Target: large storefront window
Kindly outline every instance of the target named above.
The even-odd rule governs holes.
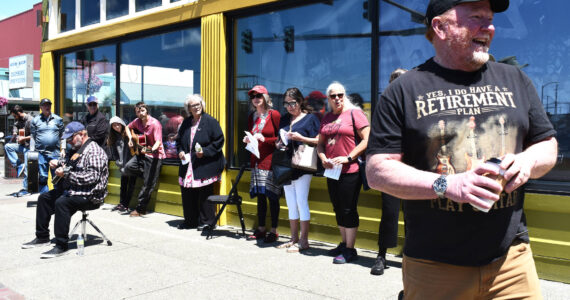
[[[422,63],[435,54],[432,46],[424,36],[426,29],[422,19],[427,5],[427,1],[421,0],[405,1],[406,7],[393,5],[394,1],[380,1],[380,15],[379,22],[380,26],[379,51],[380,64],[379,83],[379,91],[380,93],[388,86],[391,72],[398,68],[402,68],[408,70]]]
[[[76,9],[75,0],[59,0],[59,11],[60,21],[59,27],[60,32],[64,32],[75,29],[75,13]]]
[[[87,113],[86,99],[92,95],[98,97],[99,109],[108,119],[115,115],[116,75],[116,63],[115,46],[103,46],[70,53],[64,55],[64,113],[64,121],[79,120]]]
[[[121,49],[120,81],[121,95],[120,105],[122,118],[129,122],[135,118],[134,106],[138,101],[143,101],[149,106],[150,114],[161,122],[163,129],[163,139],[168,158],[178,158],[173,143],[179,125],[186,115],[184,108],[184,102],[187,95],[200,92],[200,49],[201,35],[199,27],[156,35],[123,43]]]
[[[364,105],[369,107],[371,96],[370,88],[371,76],[371,23],[363,17],[362,1],[331,1],[326,4],[316,4],[236,19],[235,51],[236,55],[234,80],[235,88],[234,94],[236,106],[235,110],[234,147],[237,151],[232,159],[232,165],[237,166],[249,161],[249,154],[244,150],[241,142],[250,110],[250,102],[246,92],[257,83],[266,86],[273,100],[274,107],[283,113],[282,96],[287,88],[296,87],[300,89],[305,97],[315,90],[324,94],[328,85],[335,80],[344,84],[349,94],[358,94],[364,101]],[[317,108],[326,110],[326,99],[319,99],[318,103],[311,103]]]
[[[567,19],[566,12],[570,7],[570,2],[559,2],[557,6],[542,5],[536,2],[520,1],[511,1],[509,9],[504,13],[495,16],[496,34],[490,51],[498,61],[514,64],[523,70],[532,80],[545,109],[557,132],[557,138],[559,145],[559,154],[557,164],[553,170],[543,178],[547,180],[564,181],[570,181],[570,117],[570,69],[565,66],[570,60],[570,30]]]

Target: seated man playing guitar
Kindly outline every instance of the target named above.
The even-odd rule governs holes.
[[[71,146],[71,150],[66,154],[65,161],[52,159],[49,163],[51,169],[55,169],[56,178],[62,178],[52,190],[43,193],[39,196],[36,212],[35,233],[36,237],[31,241],[22,245],[22,249],[27,249],[50,245],[50,233],[49,226],[51,215],[54,215],[55,246],[49,251],[42,253],[41,258],[51,258],[60,256],[68,253],[69,229],[71,216],[80,210],[90,210],[98,208],[103,202],[108,193],[107,189],[108,177],[108,157],[103,149],[89,137],[84,125],[78,122],[71,122],[66,127],[62,137]]]
[[[13,128],[13,134],[10,142],[5,145],[6,156],[14,168],[17,168],[17,176],[19,177],[22,173],[24,174],[23,187],[20,191],[12,194],[13,196],[20,197],[29,194],[28,190],[27,167],[27,153],[30,149],[30,125],[33,118],[29,115],[25,113],[20,105],[16,105],[10,109],[10,113],[13,117],[15,121]],[[18,152],[23,154],[24,161],[20,160],[18,156]]]
[[[135,176],[142,175],[144,179],[143,186],[138,196],[138,204],[136,208],[129,216],[136,217],[146,214],[147,205],[149,204],[151,194],[155,187],[159,177],[162,161],[166,157],[162,143],[162,126],[158,120],[149,115],[147,107],[143,102],[138,102],[135,107],[136,119],[127,125],[130,130],[125,131],[129,137],[129,147],[133,148],[133,154],[136,154],[126,163],[125,167],[121,170],[124,175]],[[133,142],[134,135],[131,130],[142,133],[136,137],[136,142]],[[141,141],[145,145],[140,145]]]

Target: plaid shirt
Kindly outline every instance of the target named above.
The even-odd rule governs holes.
[[[103,202],[108,193],[107,186],[109,173],[108,168],[108,159],[104,150],[95,142],[91,142],[85,149],[75,165],[70,171],[70,173],[66,180],[65,184],[68,188],[67,191],[72,195],[84,196],[94,203],[98,204]]]

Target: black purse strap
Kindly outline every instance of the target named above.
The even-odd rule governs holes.
[[[353,128],[355,143],[355,147],[360,143],[361,139],[356,129],[355,122],[353,114],[354,109],[352,109],[351,112],[351,116]]]

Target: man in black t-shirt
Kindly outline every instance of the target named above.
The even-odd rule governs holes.
[[[370,186],[405,200],[406,237],[403,262],[404,299],[487,299],[508,295],[520,297],[541,297],[538,279],[531,252],[523,207],[524,191],[521,187],[530,178],[539,178],[550,170],[556,161],[557,147],[554,130],[546,115],[530,79],[516,67],[489,61],[488,51],[495,29],[492,24],[493,15],[508,8],[509,0],[431,0],[426,11],[427,37],[434,46],[436,56],[402,76],[385,90],[373,115],[367,155],[367,175]],[[499,167],[484,162],[491,158],[500,158]]]

